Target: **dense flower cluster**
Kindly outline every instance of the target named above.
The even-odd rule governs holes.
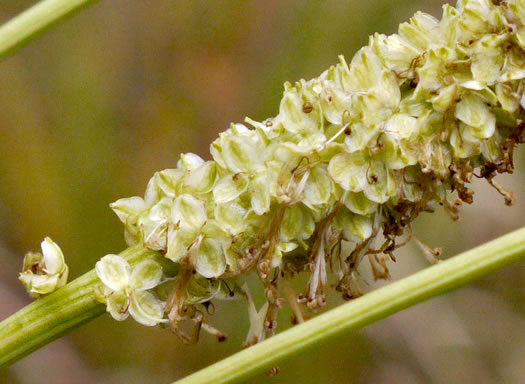
[[[368,256],[376,278],[388,278],[387,260],[394,257],[392,252],[410,238],[410,223],[421,211],[431,211],[437,202],[457,219],[457,205],[472,202],[473,191],[466,186],[473,176],[486,178],[511,204],[512,196],[492,180],[497,173],[513,172],[512,151],[522,138],[525,97],[525,1],[460,0],[456,8],[445,4],[441,21],[419,12],[408,22],[400,25],[398,34],[372,36],[368,45],[357,52],[349,65],[341,55],[339,63],[312,80],[286,84],[278,115],[260,123],[246,118],[246,124],[233,124],[211,144],[211,162],[190,153],[182,155],[177,167],[156,173],[147,185],[146,196],[121,199],[111,205],[124,224],[128,244],[141,243],[177,264],[180,272],[170,281],[173,288],[163,307],[171,326],[179,333],[185,320],[201,325],[202,313],[194,308],[199,303],[207,303],[220,292],[238,292],[251,298],[242,283],[243,276],[255,270],[265,286],[267,302],[258,313],[250,301],[251,330],[248,345],[274,334],[278,309],[282,304],[280,281],[305,271],[310,277],[303,295],[286,295],[300,320],[302,303],[314,311],[325,303],[325,291],[331,283],[348,299],[360,294],[355,271],[363,257]],[[114,286],[102,279],[111,291],[119,291],[124,285]],[[200,286],[200,297],[187,287]]]

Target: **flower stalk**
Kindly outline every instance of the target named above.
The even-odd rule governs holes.
[[[25,43],[46,30],[73,13],[94,2],[96,0],[43,0],[20,14],[0,27],[0,58],[4,57]]]

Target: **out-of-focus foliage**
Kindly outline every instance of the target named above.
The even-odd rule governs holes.
[[[260,120],[277,113],[283,81],[314,77],[336,61],[340,52],[350,58],[372,32],[392,33],[418,9],[439,16],[442,1],[432,0],[403,2],[385,1],[277,1],[103,0],[57,27],[0,63],[0,262],[0,318],[4,318],[30,301],[17,278],[25,251],[39,249],[39,243],[47,234],[61,245],[73,279],[91,268],[101,256],[124,249],[122,226],[107,205],[120,197],[140,194],[154,171],[175,166],[181,152],[194,152],[209,160],[208,144],[233,121],[242,121],[245,115]],[[277,378],[258,377],[257,382],[348,383],[452,383],[456,382],[519,383],[525,374],[522,358],[525,354],[525,265],[521,263],[491,276],[471,287],[411,309],[353,335],[349,335],[283,364]],[[238,350],[248,327],[245,303],[227,302],[216,306],[211,323],[231,335],[225,344],[205,336],[197,346],[187,347],[168,331],[146,328],[129,321],[119,324],[106,315],[0,373],[0,383],[77,383],[92,382],[165,383],[190,373]],[[523,225],[524,155],[517,153],[517,173],[499,181],[516,192],[516,206],[507,208],[498,194],[481,183],[475,185],[476,197],[473,206],[462,208],[462,221],[454,224],[442,211],[421,217],[414,225],[418,237],[433,246],[442,246],[447,257]],[[416,246],[408,245],[399,255],[392,277],[397,278],[427,266]],[[9,19],[33,2],[4,0],[0,6],[0,22]],[[281,325],[289,323],[289,312],[280,316]]]

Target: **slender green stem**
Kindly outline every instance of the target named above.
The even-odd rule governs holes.
[[[231,383],[247,379],[257,373],[265,370],[283,360],[318,344],[325,343],[334,337],[370,324],[418,303],[456,288],[520,259],[525,259],[525,228],[516,231],[396,282],[367,294],[362,297],[327,312],[317,317],[221,361],[181,380],[177,381],[177,384]]]
[[[456,288],[520,259],[525,259],[525,228],[516,231],[373,292],[295,327],[181,380],[177,384],[206,383],[222,383],[238,381],[266,369],[282,360],[317,344],[323,343],[340,334],[365,326],[418,303]],[[93,288],[98,281],[95,271],[91,271],[46,297],[37,300],[0,323],[0,367],[9,365],[33,351],[63,335],[72,329],[103,313],[105,308],[95,300]],[[158,253],[136,246],[122,252],[121,256],[133,264],[147,257],[163,258]]]
[[[100,315],[105,312],[105,306],[97,302],[94,295],[94,287],[99,281],[94,269],[49,295],[36,300],[0,323],[0,367],[10,365],[33,351],[58,338],[74,328]],[[145,249],[141,246],[135,246],[124,251],[120,255],[133,264],[147,257],[156,257],[157,253]]]
[[[81,8],[95,1],[96,0],[43,0],[20,14],[0,27],[0,58],[5,56],[37,35]]]

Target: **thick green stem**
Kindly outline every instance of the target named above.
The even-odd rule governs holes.
[[[42,1],[18,15],[0,27],[0,58],[5,56],[37,35],[81,8],[95,1],[96,0],[42,0]]]
[[[36,300],[0,323],[0,367],[10,365],[33,351],[58,338],[74,328],[100,315],[105,312],[105,306],[96,301],[94,294],[94,287],[99,281],[94,269],[49,295]],[[154,257],[158,253],[145,249],[141,246],[135,246],[124,251],[119,255],[126,259],[132,265],[146,257]]]
[[[257,373],[265,370],[285,359],[316,345],[327,342],[332,338],[370,324],[411,306],[454,289],[518,260],[525,259],[525,228],[516,231],[396,282],[367,294],[362,297],[327,312],[265,341],[238,353],[181,380],[177,381],[177,384],[231,383],[247,379]]]

